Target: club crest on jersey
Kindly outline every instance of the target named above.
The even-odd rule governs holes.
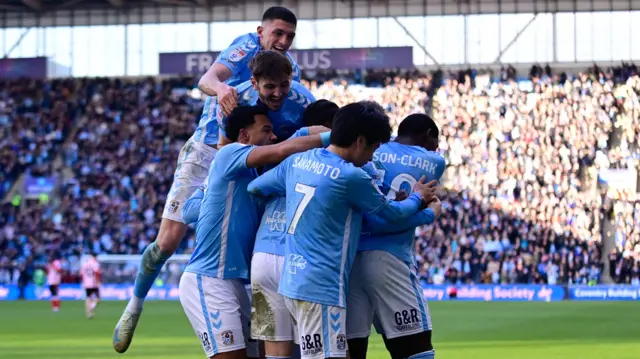
[[[236,47],[229,53],[228,57],[230,62],[236,62],[242,59],[247,55],[245,51],[242,49],[238,47]]]
[[[225,345],[233,345],[234,343],[234,337],[232,331],[228,330],[221,332],[222,343]]]
[[[170,202],[168,211],[171,213],[176,213],[177,210],[179,206],[180,202],[175,200]]]
[[[338,350],[345,350],[346,348],[347,343],[346,336],[343,334],[338,334],[336,338],[336,345]]]

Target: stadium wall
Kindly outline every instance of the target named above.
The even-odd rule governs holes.
[[[422,287],[426,300],[433,301],[455,300],[464,301],[529,301],[546,302],[566,300],[585,301],[635,301],[640,300],[640,286],[612,285],[578,286],[542,285],[432,285]],[[125,300],[132,296],[133,290],[133,285],[125,284],[115,284],[101,286],[101,298],[105,300]],[[165,285],[152,288],[147,298],[151,300],[179,300],[178,285]],[[85,291],[77,284],[62,284],[60,288],[59,295],[62,300],[76,300],[85,298]],[[28,285],[24,290],[24,300],[47,300],[50,296],[49,288],[38,288],[34,285]],[[17,285],[0,285],[0,301],[7,301],[18,300],[20,291]]]

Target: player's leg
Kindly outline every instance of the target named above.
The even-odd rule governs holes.
[[[167,197],[159,231],[155,241],[148,246],[143,253],[137,276],[134,285],[134,292],[114,331],[113,346],[117,352],[122,353],[126,351],[130,344],[143,307],[144,300],[165,263],[178,248],[187,230],[187,225],[182,222],[182,208],[190,196],[202,185],[208,174],[209,167],[215,155],[216,149],[190,139],[183,147],[180,152],[172,186]]]
[[[92,295],[91,289],[87,288],[85,288],[85,297],[86,295],[85,302],[85,313],[86,317],[90,319],[92,317],[91,310],[92,298],[91,293]]]
[[[99,293],[99,289],[97,288],[88,288],[90,289],[86,289],[86,293],[87,297],[85,304],[85,308],[87,315],[88,318],[93,318],[95,309],[100,301]]]
[[[252,259],[251,267],[252,305],[251,336],[264,342],[266,358],[290,358],[292,354],[293,326],[290,314],[284,302],[284,298],[278,293],[278,286],[284,263],[284,257],[265,253],[255,253]]]
[[[349,289],[347,301],[347,305],[346,334],[348,342],[349,354],[352,359],[366,359],[368,347],[368,341],[370,334],[370,330],[373,320],[373,309],[372,304],[366,292],[365,282],[363,276],[361,254],[357,253],[350,276],[349,283]]]
[[[246,354],[247,358],[253,358],[257,359],[260,358],[264,359],[264,356],[261,356],[261,349],[263,354],[265,350],[264,343],[257,340],[251,337],[252,300],[251,295],[251,288],[249,284],[245,285],[241,280],[236,280],[234,285],[240,306],[240,310],[243,334],[246,347]]]
[[[368,283],[367,290],[376,314],[376,329],[384,335],[386,346],[393,359],[430,359],[434,357],[434,352],[431,337],[431,323],[430,316],[419,280],[413,267],[391,254],[383,251],[367,251],[362,253],[364,280]]]
[[[248,323],[243,325],[242,320],[241,298],[238,298],[237,286],[244,286],[239,281],[218,279],[186,272],[182,276],[179,287],[180,301],[187,317],[199,339],[208,358],[227,359],[247,359],[247,353],[244,332],[244,327],[248,327]]]
[[[61,305],[58,293],[59,289],[59,285],[50,285],[49,288],[51,296],[50,302],[51,302],[52,311],[57,312],[60,310]]]
[[[312,359],[347,358],[346,321],[346,308],[333,307],[316,303],[301,301],[285,297],[285,303],[292,315],[298,332],[298,340],[301,347],[301,359]]]

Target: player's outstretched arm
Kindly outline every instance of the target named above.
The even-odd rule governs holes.
[[[194,192],[194,193],[187,201],[183,207],[182,218],[185,224],[191,224],[197,222],[199,215],[201,204],[204,197],[204,189],[200,188]]]
[[[380,233],[387,233],[402,232],[420,226],[432,224],[437,217],[433,209],[427,208],[416,213],[408,218],[408,220],[391,222],[384,219],[376,215],[364,214],[363,232]]]
[[[393,222],[386,221],[378,216],[365,214],[364,216],[363,231],[375,233],[387,233],[402,232],[420,226],[433,224],[432,223],[440,216],[442,207],[441,201],[437,198],[429,204],[428,208],[425,209],[418,212],[405,221]]]
[[[286,171],[290,163],[287,159],[274,168],[266,172],[248,184],[247,191],[251,194],[256,196],[267,197],[277,195],[286,195]]]
[[[417,212],[420,208],[423,202],[424,193],[420,192],[414,192],[408,198],[403,201],[397,202],[387,200],[380,190],[375,184],[370,176],[360,169],[356,169],[349,177],[348,187],[350,203],[352,207],[357,208],[364,213],[369,214],[373,214],[387,221],[391,222],[404,220]]]
[[[293,154],[306,151],[313,148],[324,147],[328,145],[330,136],[330,132],[326,132],[319,135],[314,135],[289,139],[278,144],[272,145],[260,146],[256,147],[248,154],[246,162],[247,167],[252,168],[258,168],[267,165],[276,164],[281,162],[289,156]]]

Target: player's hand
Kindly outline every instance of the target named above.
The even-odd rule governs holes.
[[[434,212],[436,219],[441,215],[442,209],[442,204],[439,198],[435,196],[435,200],[428,205],[428,208],[432,209]]]
[[[438,181],[434,180],[424,184],[426,177],[422,176],[419,181],[415,184],[414,188],[414,192],[417,192],[421,196],[423,203],[423,207],[427,207],[431,202],[433,202],[436,197],[436,192]]]
[[[237,90],[233,87],[225,85],[217,92],[218,99],[218,103],[224,115],[227,116],[237,107],[237,103],[238,95]]]
[[[309,135],[316,135],[330,131],[330,129],[324,126],[317,125],[319,126],[309,126],[308,129]]]
[[[403,190],[399,190],[401,191],[396,192],[395,197],[395,201],[401,201],[405,200],[408,196],[407,192]]]

